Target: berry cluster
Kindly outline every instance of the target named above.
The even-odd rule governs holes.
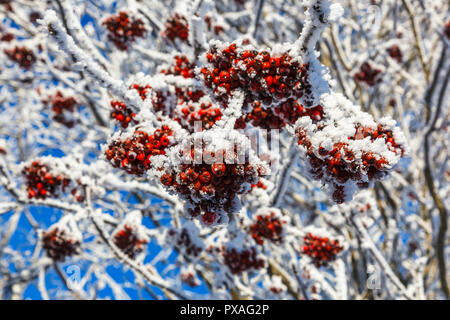
[[[176,13],[175,15],[171,17],[167,20],[165,30],[163,34],[166,38],[174,42],[176,38],[180,39],[182,41],[187,41],[188,37],[189,31],[188,23],[186,18],[180,14]]]
[[[311,101],[308,97],[311,93],[311,87],[307,80],[309,67],[307,64],[302,64],[295,60],[287,53],[280,55],[272,55],[267,51],[259,51],[248,48],[240,48],[234,43],[225,48],[221,49],[213,45],[210,50],[206,53],[207,66],[201,69],[201,74],[207,87],[211,88],[217,99],[222,102],[226,102],[236,89],[243,90],[245,94],[244,109],[255,101],[259,101],[266,106],[277,105],[285,99],[292,98],[298,99],[303,97],[305,103],[309,108]]]
[[[256,184],[261,176],[265,174],[264,168],[250,164],[248,160],[241,164],[237,164],[237,146],[234,150],[235,159],[234,163],[215,162],[211,164],[206,164],[210,161],[204,161],[199,164],[194,163],[182,164],[173,172],[168,172],[160,177],[160,181],[164,185],[171,191],[176,193],[194,206],[188,208],[188,212],[193,216],[197,216],[202,212],[206,212],[207,216],[201,219],[209,225],[216,222],[220,223],[221,216],[212,214],[223,210],[227,212],[233,212],[236,198],[238,194],[247,193],[251,188],[251,184]],[[210,150],[203,148],[203,159],[210,157],[225,159],[226,150]],[[190,153],[193,159],[195,152],[193,147]],[[212,221],[215,219],[220,219],[217,221]]]
[[[152,103],[153,107],[156,112],[162,112],[163,115],[172,115],[173,113],[171,106],[169,102],[171,97],[168,92],[158,91],[152,91],[152,87],[146,83],[146,85],[132,84],[129,88],[135,89],[139,94],[142,100],[146,100],[150,96]],[[183,95],[180,92],[179,95]]]
[[[309,172],[312,177],[317,180],[323,180],[329,183],[333,194],[333,200],[337,203],[342,203],[347,199],[344,184],[348,181],[355,181],[358,188],[367,188],[373,180],[383,178],[391,167],[390,163],[383,155],[375,153],[374,151],[356,150],[351,147],[350,143],[360,140],[367,139],[372,143],[379,139],[384,142],[386,149],[400,156],[404,155],[404,148],[395,142],[392,131],[384,128],[380,125],[375,129],[362,126],[357,124],[355,128],[355,134],[347,139],[347,141],[335,142],[330,150],[320,145],[317,150],[312,144],[305,131],[300,127],[297,132],[299,145],[303,146],[306,151],[306,156],[310,167]]]
[[[122,228],[115,233],[113,237],[114,244],[128,256],[132,259],[139,253],[143,251],[143,247],[148,241],[145,239],[140,239],[136,233],[135,229],[125,224]]]
[[[252,184],[252,189],[257,188],[264,189],[262,190],[267,190],[267,185],[265,185],[261,180],[256,184]]]
[[[317,267],[323,266],[327,266],[329,262],[331,262],[335,260],[337,254],[343,250],[343,246],[341,246],[338,240],[331,240],[326,237],[315,236],[309,233],[304,237],[304,245],[302,249],[302,253],[309,256]]]
[[[183,228],[180,232],[174,229],[170,229],[168,232],[169,237],[175,246],[185,254],[191,256],[195,257],[199,256],[204,249],[196,243],[191,239],[190,230]]]
[[[108,31],[108,37],[115,45],[119,49],[123,51],[127,51],[129,44],[135,41],[137,37],[144,37],[146,32],[145,26],[142,20],[133,18],[129,16],[127,12],[122,11],[115,15],[114,15],[106,19],[103,23],[106,27]]]
[[[61,91],[57,91],[50,99],[50,103],[53,114],[53,118],[56,122],[60,123],[69,128],[71,128],[76,124],[75,120],[66,116],[70,113],[72,115],[78,106],[78,104],[74,97],[64,97]]]
[[[220,120],[222,116],[221,109],[213,105],[212,102],[199,102],[197,103],[183,104],[181,110],[179,121],[182,126],[192,132],[194,128],[194,123],[198,121],[202,123],[202,128],[206,130],[210,129],[213,126],[215,122]]]
[[[371,66],[368,62],[364,62],[360,67],[360,71],[354,75],[355,80],[356,80],[360,82],[365,82],[368,86],[373,86],[381,81],[380,75],[381,71],[380,69],[376,69],[371,67]]]
[[[31,13],[30,11],[29,17],[29,21],[35,25],[37,25],[37,21],[38,19],[42,19],[43,18],[41,13],[37,11],[32,11]]]
[[[289,124],[294,124],[300,117],[309,116],[314,122],[322,120],[324,117],[323,107],[319,105],[311,108],[305,108],[296,100],[291,98],[281,103],[274,108],[265,108],[262,106],[260,101],[255,101],[251,104],[252,108],[250,112],[240,118],[236,123],[235,127],[242,129],[246,127],[246,123],[251,123],[253,126],[265,129],[280,129]]]
[[[254,247],[247,249],[239,251],[234,248],[229,248],[223,252],[224,263],[228,266],[229,269],[232,274],[239,274],[243,272],[247,271],[251,269],[255,269],[256,270],[264,267],[264,261],[257,257],[256,249]]]
[[[181,281],[190,287],[195,287],[201,284],[192,272],[182,272],[181,275]]]
[[[30,166],[25,166],[21,173],[25,175],[28,195],[28,198],[45,199],[48,197],[56,197],[60,190],[64,192],[66,187],[70,184],[70,180],[65,177],[61,174],[56,176],[51,173],[47,165],[41,163],[37,161],[33,161]]]
[[[136,130],[132,135],[132,136],[123,140],[119,139],[113,141],[105,152],[106,158],[114,167],[122,169],[130,174],[134,174],[139,176],[151,168],[151,157],[157,155],[165,155],[165,149],[172,144],[169,137],[172,136],[173,132],[167,125],[163,125],[161,128],[157,129],[151,134],[141,130]]]
[[[7,32],[6,33],[2,33],[0,36],[0,41],[5,42],[9,42],[15,39],[15,35],[11,33]]]
[[[7,55],[9,59],[17,63],[23,68],[27,70],[30,70],[32,66],[37,60],[32,50],[29,49],[23,46],[21,47],[16,46],[14,49],[5,49],[4,51],[6,55]]]
[[[257,215],[256,218],[256,222],[255,222],[249,226],[249,232],[251,236],[257,244],[262,245],[264,242],[264,238],[274,243],[280,243],[282,240],[283,226],[285,222],[280,219],[274,212],[270,213],[265,215]]]
[[[195,63],[191,63],[188,58],[184,55],[176,55],[175,58],[174,65],[169,67],[169,68],[161,70],[161,73],[169,75],[173,75],[182,76],[185,78],[194,78],[195,76],[194,67],[195,69]]]
[[[400,46],[394,45],[387,49],[388,55],[399,63],[403,62],[402,61],[402,53],[399,47]]]
[[[113,110],[110,115],[112,119],[114,119],[118,122],[119,122],[122,128],[127,128],[131,121],[133,121],[135,125],[136,124],[138,123],[134,118],[136,114],[126,106],[126,104],[121,101],[111,101],[110,104],[113,109]]]
[[[43,247],[47,255],[55,261],[61,262],[65,260],[65,258],[79,253],[80,242],[69,237],[65,230],[61,230],[55,227],[50,230],[44,233],[42,239],[43,243]]]

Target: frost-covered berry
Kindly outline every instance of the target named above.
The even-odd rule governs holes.
[[[200,283],[198,279],[194,273],[192,272],[186,271],[182,271],[180,274],[182,282],[189,286],[190,287],[195,287],[200,285]]]
[[[303,244],[302,253],[310,257],[313,261],[316,267],[326,266],[331,262],[335,260],[337,255],[343,250],[343,246],[341,246],[338,240],[332,240],[327,237],[322,237],[308,233],[303,240]]]
[[[354,75],[355,80],[360,81],[358,82],[363,82],[370,86],[373,86],[378,83],[382,81],[380,76],[381,72],[381,69],[376,69],[371,66],[368,62],[364,62],[360,67],[360,68],[359,72]]]
[[[182,126],[192,132],[194,131],[195,123],[197,122],[201,122],[202,128],[206,130],[210,129],[216,122],[220,120],[222,116],[222,112],[220,108],[215,105],[208,99],[204,99],[200,102],[185,103],[180,105],[178,114],[179,114],[178,120]],[[207,100],[204,102],[202,101]]]
[[[182,76],[185,78],[194,78],[195,76],[195,63],[190,62],[188,58],[184,55],[178,55],[174,57],[174,64],[170,66],[166,69],[161,69],[161,73],[169,75],[175,75]]]
[[[178,250],[184,254],[190,256],[194,258],[199,256],[204,249],[203,244],[198,237],[199,232],[196,226],[192,222],[187,222],[181,230],[171,229],[167,232],[167,241],[177,247]]]
[[[7,32],[2,34],[1,33],[0,40],[0,41],[5,42],[9,42],[15,39],[15,35],[11,33]]]
[[[106,159],[115,167],[124,170],[130,174],[141,175],[152,167],[151,162],[151,157],[158,155],[164,155],[166,150],[172,143],[170,138],[173,134],[173,131],[166,125],[161,126],[163,127],[156,129],[151,135],[142,130],[136,129],[130,137],[114,139],[105,152]]]
[[[139,123],[133,118],[137,115],[134,112],[128,108],[124,102],[120,101],[112,100],[110,104],[113,110],[110,115],[112,119],[114,119],[118,122],[119,122],[122,128],[127,128],[132,121],[135,124]]]
[[[144,23],[141,19],[137,19],[131,16],[125,11],[122,11],[115,15],[107,18],[103,23],[108,31],[108,39],[114,43],[117,48],[123,51],[127,50],[130,44],[134,42],[136,38],[145,36],[146,30]]]
[[[28,18],[29,16],[29,21],[34,24],[37,25],[37,21],[38,19],[42,19],[43,18],[41,13],[37,11],[32,11],[32,13],[31,11],[29,15]]]
[[[45,164],[43,164],[38,161],[33,161],[31,165],[23,167],[22,173],[25,177],[27,186],[28,198],[42,199],[46,199],[48,197],[57,197],[62,190],[63,192],[69,184],[70,180],[61,174],[56,175],[52,174],[49,167]]]
[[[32,50],[29,49],[23,46],[21,47],[16,46],[15,48],[11,49],[5,49],[4,51],[7,56],[11,61],[15,62],[21,66],[23,68],[27,70],[30,70],[33,65],[37,60],[35,55]]]
[[[132,259],[139,253],[143,251],[143,247],[149,240],[145,238],[141,239],[133,226],[125,224],[118,230],[117,230],[113,237],[114,244],[120,249],[128,256]]]
[[[252,247],[247,249],[239,250],[235,248],[229,248],[223,251],[223,256],[224,262],[227,266],[232,274],[240,274],[243,272],[248,271],[252,269],[257,270],[264,267],[264,261],[257,256],[256,248]]]
[[[55,226],[44,233],[42,239],[43,247],[48,257],[49,257],[55,261],[61,262],[65,260],[66,257],[72,256],[79,253],[79,249],[81,243],[79,239],[75,238],[68,233],[66,229],[61,229]]]
[[[387,49],[387,51],[390,57],[397,61],[399,63],[403,62],[402,61],[402,53],[399,47],[400,46],[394,45]]]
[[[281,243],[283,234],[284,226],[286,221],[282,219],[279,212],[274,210],[272,210],[266,213],[257,213],[253,219],[253,223],[249,227],[249,232],[250,236],[254,239],[257,244],[262,245],[266,239],[267,240],[273,243],[277,244]]]
[[[171,17],[167,20],[164,32],[163,31],[163,36],[167,39],[174,41],[178,38],[182,41],[187,41],[189,33],[188,23],[186,18],[182,15],[177,13]]]
[[[71,128],[75,125],[76,121],[73,117],[73,114],[79,106],[78,102],[76,100],[73,96],[69,96],[65,97],[62,92],[58,90],[54,95],[49,98],[49,100],[43,102],[47,102],[50,104],[53,114],[53,118],[56,122],[60,123],[69,128]]]

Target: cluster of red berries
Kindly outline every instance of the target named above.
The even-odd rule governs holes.
[[[15,39],[15,35],[11,33],[7,32],[3,33],[1,33],[0,36],[0,41],[5,42],[9,42]],[[2,31],[0,28],[0,32]]]
[[[282,240],[283,227],[284,223],[280,218],[276,216],[274,212],[269,213],[271,214],[263,215],[256,215],[256,222],[249,226],[249,232],[251,236],[257,244],[262,245],[264,242],[264,238],[274,243],[280,243]]]
[[[343,203],[346,197],[343,185],[350,180],[357,182],[358,188],[365,188],[369,187],[369,182],[384,177],[387,173],[386,168],[389,164],[387,160],[382,156],[371,152],[362,151],[358,159],[347,142],[334,143],[332,150],[328,150],[321,146],[315,150],[305,132],[302,128],[298,128],[297,134],[299,139],[298,143],[306,148],[306,156],[309,162],[310,168],[309,172],[312,177],[317,180],[323,179],[331,183],[331,187],[333,191],[333,200],[337,203]],[[384,139],[388,149],[397,154],[404,155],[404,149],[395,142],[392,131],[384,129],[380,124],[377,129],[373,129],[357,125],[355,133],[353,137],[348,137],[348,141],[359,140],[369,137],[371,142],[377,139]],[[367,175],[368,181],[363,180],[363,175]]]
[[[224,263],[228,266],[229,269],[232,274],[239,274],[243,272],[247,271],[251,269],[255,269],[256,270],[264,267],[264,261],[257,257],[256,249],[254,247],[246,249],[239,251],[234,248],[228,249],[223,252]]]
[[[311,102],[307,97],[312,93],[310,84],[308,82],[308,73],[309,65],[293,61],[292,57],[288,54],[284,54],[280,56],[272,56],[268,51],[246,50],[239,47],[234,43],[222,50],[213,45],[205,55],[210,67],[202,67],[201,72],[206,86],[212,89],[214,94],[219,101],[226,102],[232,93],[237,89],[243,90],[245,94],[244,109],[249,105],[255,101],[261,101],[264,105],[269,106],[273,103],[278,104],[279,101],[292,97],[298,99],[303,97],[305,104],[309,107]]]
[[[197,216],[202,212],[210,213],[205,217],[201,219],[208,224],[214,223],[213,219],[221,217],[213,214],[222,210],[229,212],[233,212],[233,206],[236,195],[250,191],[245,189],[246,184],[250,186],[257,183],[259,179],[264,173],[261,168],[251,165],[247,160],[244,164],[228,163],[219,163],[207,164],[204,162],[201,164],[181,164],[178,171],[164,174],[160,179],[161,183],[169,189],[174,191],[190,203],[195,205],[193,208],[188,208],[188,212],[193,216]],[[211,152],[206,149],[203,154],[205,158],[210,156],[217,157],[222,155],[222,159],[225,159],[226,150]],[[194,148],[192,148],[191,154],[194,159]]]
[[[327,266],[329,262],[331,262],[335,260],[337,254],[343,250],[343,246],[341,246],[338,240],[331,240],[327,237],[323,237],[315,236],[309,233],[304,237],[304,245],[302,249],[302,253],[309,256],[317,267],[323,266]]]
[[[30,70],[33,64],[37,61],[36,57],[33,52],[33,51],[23,46],[21,47],[16,46],[14,49],[5,49],[4,51],[6,55],[7,55],[9,59],[17,63],[23,68],[27,70]]]
[[[301,117],[308,116],[315,122],[322,120],[324,117],[323,107],[319,105],[311,108],[305,108],[296,100],[291,98],[281,103],[274,108],[264,108],[260,101],[256,101],[251,104],[252,108],[250,112],[240,118],[236,123],[235,128],[240,128],[242,129],[246,127],[246,123],[251,123],[253,126],[265,129],[280,129],[289,124],[293,124]]]
[[[146,32],[145,26],[142,20],[133,18],[129,16],[127,12],[122,11],[115,15],[114,15],[106,19],[103,23],[106,27],[108,31],[108,37],[115,45],[119,49],[123,51],[127,50],[130,43],[134,42],[138,37],[144,37]]]
[[[399,63],[401,63],[403,58],[402,53],[399,47],[400,46],[394,45],[387,49],[388,55]]]
[[[185,272],[181,273],[181,279],[183,282],[184,283],[190,287],[195,287],[199,285],[198,279],[196,279],[196,278],[192,272]]]
[[[224,27],[213,23],[213,19],[209,16],[205,16],[204,19],[208,31],[210,32],[214,32],[215,35],[219,35],[220,33],[224,32]]]
[[[135,230],[131,227],[125,224],[122,229],[116,232],[113,238],[114,244],[123,252],[132,259],[139,253],[143,251],[143,247],[148,241],[139,238],[136,234]]]
[[[168,92],[158,91],[153,91],[153,94],[151,98],[152,103],[153,107],[156,112],[160,112],[164,115],[172,116],[173,112],[172,107],[168,101],[170,101],[170,95]],[[150,85],[144,85],[134,84],[129,88],[135,89],[139,94],[142,100],[144,100],[152,93],[152,89]],[[177,96],[183,96],[185,92],[180,89],[181,92],[176,92]]]
[[[164,125],[160,128],[155,130],[152,135],[140,130],[136,130],[131,137],[121,141],[120,139],[113,141],[105,152],[106,158],[114,167],[122,169],[130,174],[141,175],[151,168],[151,157],[157,155],[165,155],[165,149],[171,145],[170,136],[172,136],[173,132],[167,125]]]
[[[115,110],[111,116],[121,123],[124,128],[128,127],[129,123],[132,121],[134,116],[132,110],[129,109],[124,102],[120,101],[112,101],[111,105]],[[163,111],[163,115],[167,115],[171,113],[166,112],[167,108],[166,107],[167,94],[161,91],[155,91],[154,95],[151,99],[155,111]],[[147,85],[132,84],[129,89],[134,89],[138,92],[141,99],[144,100],[146,99],[148,95],[152,93],[151,86],[147,84]],[[127,119],[128,115],[132,119],[128,122]],[[121,114],[123,115],[123,121]]]
[[[360,67],[360,68],[359,72],[354,75],[355,80],[359,81],[360,82],[365,82],[366,84],[370,86],[374,86],[376,84],[381,82],[380,73],[381,75],[381,69],[377,69],[373,68],[372,67],[368,62],[364,62]]]
[[[257,188],[264,189],[262,190],[267,190],[267,185],[266,185],[260,180],[259,179],[258,183],[254,184],[252,184],[252,189]]]
[[[51,108],[53,112],[53,118],[56,122],[60,123],[69,128],[71,128],[76,124],[75,120],[66,117],[66,113],[73,113],[78,106],[78,104],[74,97],[64,97],[61,91],[58,90],[50,100]]]
[[[43,18],[41,13],[37,11],[32,11],[29,15],[29,21],[35,25],[37,25],[37,21],[38,19],[42,19]]]
[[[33,161],[30,166],[26,166],[22,171],[25,177],[27,186],[28,198],[45,199],[48,197],[55,197],[60,190],[64,192],[66,187],[70,184],[70,180],[65,177],[61,174],[56,176],[51,173],[47,165],[41,163],[37,161]]]
[[[187,229],[183,228],[180,232],[174,229],[170,229],[168,233],[168,234],[174,241],[174,245],[180,249],[183,248],[183,250],[184,254],[196,257],[203,251],[203,248],[196,245],[196,244],[191,238]]]
[[[161,73],[171,75],[183,76],[185,78],[194,78],[195,76],[195,63],[190,62],[188,58],[184,55],[176,55],[175,58],[174,65],[169,67],[170,68],[161,70]]]
[[[168,19],[166,23],[165,30],[163,34],[166,38],[174,42],[176,38],[180,39],[182,41],[187,41],[189,33],[189,29],[187,19],[183,16],[180,14],[176,13],[176,14]]]
[[[80,241],[75,241],[67,236],[66,232],[55,227],[48,231],[44,233],[42,239],[43,243],[43,247],[49,257],[55,261],[61,262],[65,260],[65,258],[79,253]]]
[[[202,128],[206,130],[210,129],[215,123],[221,119],[222,115],[221,109],[213,105],[212,102],[207,103],[203,102],[199,103],[192,103],[187,105],[183,105],[181,112],[181,119],[179,119],[180,124],[187,129],[192,132],[193,131],[195,122],[202,122]],[[182,118],[185,121],[181,121]]]
[[[284,291],[283,288],[277,287],[276,287],[273,286],[269,288],[270,291],[275,294],[279,294]]]
[[[110,104],[113,109],[113,110],[110,115],[112,119],[114,119],[118,122],[119,122],[122,128],[127,128],[131,121],[132,121],[136,124],[138,123],[134,118],[136,114],[131,110],[127,107],[125,103],[121,101],[111,101]]]

